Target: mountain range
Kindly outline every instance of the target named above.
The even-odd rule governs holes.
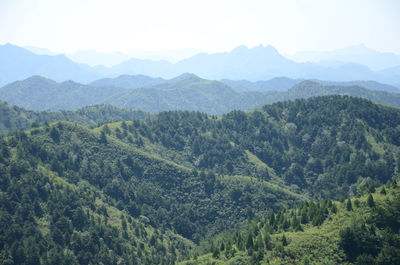
[[[307,61],[312,62],[322,62],[326,64],[331,63],[351,62],[361,64],[366,66],[375,71],[378,71],[393,67],[400,65],[400,55],[388,52],[379,52],[369,48],[361,44],[362,45],[349,46],[344,48],[331,51],[323,52],[308,51],[302,52],[298,52],[292,55],[286,56],[291,59],[299,62],[303,62]]]
[[[230,52],[200,53],[176,62],[131,58],[126,61],[122,53],[104,54],[88,51],[75,54],[75,59],[95,65],[99,60],[110,64],[92,66],[72,61],[71,56],[33,47],[24,48],[7,44],[0,47],[0,264],[77,264],[129,265],[146,264],[179,265],[210,264],[322,264],[375,265],[400,264],[400,96],[400,56],[389,53],[378,53],[363,46],[350,47],[326,53],[296,54],[308,62],[298,62],[282,55],[273,46],[237,47]]]
[[[39,76],[34,76],[21,81],[17,81],[0,88],[0,99],[10,104],[33,110],[75,110],[92,105],[107,104],[122,108],[134,110],[142,110],[154,113],[170,110],[185,110],[198,111],[215,115],[220,115],[235,110],[250,110],[261,107],[266,104],[287,100],[317,96],[339,94],[363,97],[382,104],[394,106],[400,106],[400,94],[396,88],[386,85],[371,81],[347,82],[332,83],[325,81],[313,81],[296,79],[280,78],[259,82],[225,80],[219,81],[203,79],[193,74],[186,73],[168,80],[140,75],[133,76],[125,75],[114,78],[99,79],[87,85],[69,81],[58,83],[52,80]]]
[[[73,80],[77,82],[88,83],[100,78],[113,77],[125,74],[146,75],[155,77],[172,78],[186,72],[190,72],[208,79],[224,79],[258,81],[284,76],[289,78],[314,79],[337,81],[372,80],[398,86],[400,72],[400,68],[395,66],[375,72],[363,65],[351,62],[345,62],[332,64],[316,63],[298,63],[282,56],[273,46],[261,46],[250,48],[241,45],[230,52],[223,52],[211,54],[201,53],[175,63],[164,61],[157,61],[138,59],[133,58],[111,67],[98,66],[92,67],[74,62],[64,55],[37,55],[23,48],[9,44],[0,45],[0,68],[1,72],[0,85],[23,79],[33,75],[41,75],[59,82]]]

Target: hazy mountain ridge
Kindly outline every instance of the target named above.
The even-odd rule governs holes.
[[[151,86],[157,85],[166,81],[165,79],[159,78],[153,78],[148,76],[142,75],[122,75],[115,78],[107,78],[96,80],[90,83],[89,85],[94,86],[102,87],[104,86],[108,86],[119,87],[127,89],[134,89],[142,87]]]
[[[321,52],[305,51],[307,52],[298,52],[293,55],[289,55],[288,57],[296,61],[301,62],[307,61],[312,62],[318,62],[325,61],[341,63],[346,62],[352,62],[364,65],[376,71],[378,71],[400,65],[400,55],[392,53],[386,52],[378,52],[372,49],[368,48],[364,45],[358,45],[354,46],[351,46],[331,51]]]
[[[290,78],[330,80],[334,81],[371,80],[391,84],[398,84],[399,68],[395,67],[377,72],[372,71],[367,67],[360,64],[347,62],[331,66],[315,63],[298,63],[285,58],[272,46],[260,46],[252,48],[240,46],[229,52],[216,53],[212,54],[201,53],[175,63],[171,63],[167,61],[156,61],[137,59],[133,58],[112,67],[97,66],[93,67],[86,65],[74,63],[64,55],[37,55],[25,49],[10,44],[0,45],[0,69],[3,73],[0,80],[0,85],[23,79],[33,75],[41,75],[58,81],[73,80],[77,82],[88,83],[100,78],[111,77],[127,74],[157,76],[164,78],[171,78],[186,72],[191,72],[208,79],[226,79],[239,80],[243,79],[252,81],[267,80],[279,76],[286,76]]]
[[[70,110],[77,109],[92,105],[109,104],[117,107],[138,110],[143,110],[155,113],[168,110],[190,110],[220,115],[236,109],[241,110],[251,110],[273,102],[324,95],[343,94],[362,97],[380,103],[393,106],[400,106],[400,94],[366,89],[360,86],[353,85],[349,86],[339,86],[350,84],[360,84],[379,89],[396,90],[396,88],[369,81],[339,82],[340,85],[324,85],[311,81],[296,80],[285,78],[278,78],[267,81],[253,83],[248,81],[235,81],[227,80],[219,81],[203,79],[193,74],[186,73],[172,79],[168,80],[143,76],[123,76],[113,79],[101,79],[92,83],[98,86],[84,85],[71,81],[60,83],[39,76],[35,76],[22,81],[15,82],[0,88],[0,99],[12,105],[34,110]],[[239,92],[228,85],[230,85],[245,92]],[[295,86],[288,88],[291,84],[296,84]],[[330,84],[331,82],[320,81]]]
[[[91,105],[100,104],[108,98],[114,95],[125,92],[126,89],[118,87],[98,87],[85,85],[71,81],[65,81],[61,83],[58,83],[52,80],[38,76],[34,76],[21,81],[17,81],[1,88],[0,87],[1,100],[6,101],[11,104],[35,110],[71,110],[80,108]]]
[[[78,64],[71,61],[64,55],[38,55],[20,47],[9,44],[0,45],[0,84],[3,85],[18,80],[24,79],[34,75],[41,75],[59,81],[74,80],[78,82],[87,82],[93,79],[100,78],[102,75],[95,69],[83,64]]]

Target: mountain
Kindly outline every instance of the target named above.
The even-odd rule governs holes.
[[[259,81],[253,82],[245,80],[238,80],[238,81],[226,79],[220,81],[234,88],[237,92],[256,91],[266,91],[270,90],[277,91],[286,91],[295,85],[304,80],[300,79],[293,79],[285,77],[277,77],[269,80],[263,81]]]
[[[314,80],[317,82],[325,85],[336,86],[357,86],[364,87],[370,90],[380,91],[384,91],[394,93],[400,93],[400,88],[393,86],[381,83],[374,81],[361,81],[363,80],[353,81],[341,82],[318,80]]]
[[[280,91],[286,91],[290,88],[304,80],[298,79],[293,79],[285,77],[278,77],[265,81],[261,81],[253,82],[245,80],[237,80],[239,81],[224,79],[220,81],[234,88],[237,92],[254,91],[265,91],[269,90]]]
[[[66,54],[67,57],[73,61],[77,63],[84,64],[91,66],[101,66],[110,67],[114,65],[118,64],[131,58],[127,55],[121,52],[100,52],[92,50],[81,50],[83,51],[79,51],[72,53]]]
[[[20,130],[26,130],[40,125],[41,124],[50,123],[56,121],[65,121],[76,122],[82,125],[93,126],[107,122],[115,121],[136,120],[144,120],[150,117],[150,114],[143,111],[135,111],[123,109],[108,105],[99,105],[87,107],[73,111],[34,111],[28,110],[14,106],[11,106],[6,103],[0,101],[0,135],[6,134]]]
[[[165,79],[159,78],[153,78],[148,76],[142,75],[122,75],[115,78],[107,78],[96,80],[90,83],[89,85],[98,87],[109,86],[119,87],[127,89],[134,89],[142,87],[151,86],[157,85],[166,81]]]
[[[170,62],[175,63],[179,61],[190,57],[202,52],[203,51],[199,49],[189,48],[179,48],[175,49],[166,50],[158,51],[130,51],[126,53],[131,57],[129,58],[134,58],[152,60],[154,61],[165,60]]]
[[[276,49],[271,46],[260,46],[250,49],[245,46],[240,46],[229,52],[210,54],[202,53],[181,61],[176,64],[176,68],[191,72],[209,79],[218,79],[222,78],[229,79],[237,79],[241,78],[249,80],[261,80],[278,76],[280,76],[280,73],[285,72],[294,67],[295,63],[280,55]]]
[[[39,76],[35,76],[22,81],[15,82],[0,88],[0,99],[12,105],[34,110],[74,110],[92,105],[107,104],[122,108],[148,111],[153,113],[170,110],[184,110],[199,111],[215,115],[220,115],[235,110],[249,110],[260,108],[264,105],[280,101],[318,96],[339,94],[355,96],[369,99],[375,102],[393,106],[400,106],[400,94],[370,90],[360,86],[323,85],[317,82],[296,80],[282,78],[269,81],[252,83],[248,81],[227,81],[222,82],[203,79],[193,74],[186,73],[168,80],[143,76],[123,76],[113,79],[104,79],[98,80],[89,85],[84,85],[70,81],[59,83]],[[297,82],[301,82],[285,91],[269,90],[254,91],[246,89],[268,88],[273,85],[284,86]],[[364,84],[376,88],[396,90],[391,87],[372,82],[364,82],[358,81],[354,84]],[[227,84],[243,88],[244,92],[238,92]],[[353,84],[353,82],[336,83],[339,84]]]
[[[73,80],[79,82],[86,82],[91,81],[102,76],[99,72],[100,69],[92,68],[86,65],[74,63],[64,55],[38,55],[20,47],[9,44],[0,45],[0,85],[4,85],[11,82],[24,79],[34,75],[40,75],[59,81]]]
[[[120,93],[126,92],[126,89],[114,87],[96,87],[85,85],[71,81],[67,81],[60,83],[58,83],[52,80],[38,76],[34,76],[22,81],[17,81],[0,88],[1,100],[8,102],[10,104],[15,105],[34,110],[72,110],[95,104],[100,104],[108,98]]]
[[[119,64],[131,58],[153,61],[165,60],[171,62],[176,62],[181,60],[193,56],[201,51],[197,49],[173,49],[175,50],[159,51],[139,51],[117,52],[101,52],[93,50],[83,50],[72,53],[65,54],[66,56],[75,62],[92,66],[96,66],[99,65],[109,67]],[[41,54],[42,49],[30,49],[32,52]]]
[[[33,46],[25,46],[22,48],[26,49],[31,52],[40,55],[57,55],[61,53],[54,52],[48,49],[44,48],[37,47]]]
[[[400,93],[391,93],[384,91],[376,91],[370,90],[360,86],[346,86],[326,85],[322,85],[316,82],[310,81],[304,81],[288,90],[287,94],[285,95],[285,99],[308,98],[308,97],[328,95],[347,95],[369,99],[375,102],[380,103],[387,105],[399,107],[400,105]]]
[[[224,79],[220,81],[230,86],[239,92],[252,91],[266,91],[270,90],[281,91],[286,91],[305,80],[303,79],[293,79],[285,77],[277,77],[269,80],[253,82],[245,80],[239,80],[239,81]],[[397,87],[381,83],[374,81],[348,81],[344,82],[334,81],[330,81],[314,79],[313,81],[324,85],[337,86],[359,86],[364,87],[370,90],[383,91],[395,93],[400,93],[400,89]]]
[[[132,59],[115,66],[110,69],[111,73],[136,74],[141,74],[166,78],[170,78],[185,72],[190,72],[208,79],[226,79],[239,80],[243,79],[251,81],[267,80],[279,76],[284,76],[297,79],[316,79],[336,81],[367,80],[373,80],[390,84],[394,83],[394,77],[390,75],[384,75],[379,72],[374,72],[364,65],[347,61],[333,64],[319,63],[298,63],[288,59],[283,56],[272,46],[260,46],[249,48],[245,46],[240,46],[234,49],[230,52],[223,52],[211,54],[201,53],[173,64],[166,61],[150,61],[146,60]]]
[[[173,67],[175,65],[165,60],[157,61],[148,60],[142,59],[131,58],[121,63],[109,68],[109,72],[115,75],[137,75],[158,76],[164,78],[171,78],[178,75],[183,73]]]
[[[220,82],[202,79],[194,75],[186,75],[186,74],[164,83],[151,87],[140,88],[120,96],[110,98],[106,103],[132,109],[140,109],[153,112],[158,112],[168,110],[193,110],[215,114],[218,114],[230,111],[235,107],[234,104],[239,95],[230,87]]]
[[[201,53],[175,63],[163,60],[156,61],[132,58],[111,67],[97,66],[91,67],[86,65],[73,62],[64,55],[38,55],[17,46],[8,44],[0,46],[0,70],[2,74],[0,78],[0,85],[23,79],[33,75],[41,75],[59,81],[73,80],[79,82],[88,83],[100,78],[105,78],[123,75],[142,75],[155,76],[169,79],[186,72],[190,72],[208,79],[216,79],[247,80],[251,81],[268,80],[275,77],[285,76],[296,79],[317,79],[335,81],[372,80],[389,84],[396,84],[398,79],[398,71],[384,71],[374,72],[367,67],[357,63],[347,62],[330,64],[324,63],[298,63],[283,57],[273,46],[259,46],[252,48],[240,46],[229,52],[223,52],[211,54]]]
[[[379,52],[369,48],[364,45],[358,45],[354,46],[351,46],[340,49],[324,52],[315,52],[311,51],[305,52],[299,52],[291,56],[288,56],[289,58],[298,62],[307,62],[305,61],[314,62],[326,61],[337,62],[350,62],[364,65],[374,70],[375,71],[379,71],[388,68],[400,65],[400,55],[392,53],[386,52]]]
[[[0,224],[0,251],[2,259],[8,263],[83,264],[95,263],[114,264],[172,264],[178,262],[199,262],[208,257],[226,259],[219,253],[225,251],[220,239],[229,234],[224,242],[230,251],[225,257],[243,265],[247,259],[264,260],[259,254],[295,263],[307,253],[314,259],[327,258],[339,262],[345,261],[354,262],[362,253],[370,253],[374,259],[386,261],[398,257],[398,188],[394,184],[399,171],[400,109],[375,104],[365,99],[344,96],[327,96],[276,103],[251,112],[234,111],[220,117],[210,116],[197,112],[177,111],[163,112],[150,119],[109,123],[90,128],[72,122],[57,122],[0,137]],[[242,236],[241,231],[249,219],[260,222]],[[387,195],[377,195],[373,189],[386,183],[394,187],[387,186]],[[358,196],[345,205],[330,200]],[[259,239],[259,235],[268,248],[275,251],[266,252]],[[204,256],[198,255],[211,249],[216,252]],[[266,231],[270,234],[271,240],[264,240]],[[368,192],[374,193],[372,199],[366,198]],[[309,200],[327,198],[319,203]],[[304,233],[294,234],[302,228]]]
[[[400,75],[400,66],[396,66],[394,67],[388,68],[381,71],[379,73],[384,76],[394,84],[395,86],[400,87],[399,85]]]

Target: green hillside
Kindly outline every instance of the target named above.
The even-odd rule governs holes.
[[[67,121],[76,122],[83,125],[94,126],[100,123],[115,121],[132,120],[144,120],[150,116],[150,114],[143,111],[135,111],[123,109],[108,105],[98,105],[87,107],[74,111],[43,111],[41,112],[28,110],[14,106],[11,106],[4,102],[0,102],[0,135],[20,130],[25,130],[46,123],[50,123],[54,121]]]
[[[249,112],[234,111],[218,118],[199,113],[181,112],[167,112],[159,114],[148,122],[136,122],[133,130],[114,129],[109,133],[127,143],[134,142],[148,152],[159,154],[165,158],[194,169],[203,170],[210,170],[220,174],[235,175],[247,175],[288,187],[294,192],[306,194],[311,197],[336,197],[354,195],[357,184],[365,178],[378,184],[386,183],[399,169],[400,110],[394,108],[379,106],[366,100],[344,96],[328,96],[267,105],[261,110]]]
[[[250,220],[244,229],[223,233],[207,244],[206,253],[200,255],[195,250],[192,254],[192,258],[179,264],[283,264],[357,264],[361,265],[370,264],[400,264],[400,188],[396,181],[390,182],[378,189],[372,186],[361,190],[355,198],[341,202],[326,200],[319,202],[306,202],[293,209],[267,213],[264,217]]]
[[[330,200],[360,196],[360,212],[367,192],[398,177],[400,166],[400,109],[378,105],[364,99],[342,96],[321,97],[276,103],[251,112],[234,111],[220,117],[212,116],[198,112],[178,111],[164,112],[144,120],[133,119],[87,127],[76,122],[59,121],[0,137],[0,260],[10,264],[98,264],[172,264],[185,261],[192,262],[207,261],[231,262],[237,264],[259,260],[287,263],[294,263],[309,258],[313,261],[323,262],[322,256],[336,255],[331,259],[335,263],[356,261],[364,250],[362,246],[356,254],[349,253],[336,234],[350,223],[342,204]],[[376,236],[380,243],[371,255],[373,259],[380,260],[379,255],[396,256],[397,239],[384,238],[383,230],[386,225],[359,212],[368,227],[376,226]],[[84,117],[91,122],[113,116],[113,112],[120,113],[120,119],[132,113],[107,111],[106,105],[73,112],[67,112],[61,117]],[[273,218],[276,222],[269,229],[272,251],[255,249],[255,242],[269,243],[264,239],[265,223]],[[308,247],[298,234],[302,229],[307,236],[305,242],[320,242],[322,254],[302,255]],[[386,205],[378,215],[396,213],[396,203]],[[33,113],[5,105],[9,111],[4,114]],[[243,228],[249,219],[253,229],[251,241]],[[387,198],[393,201],[399,198],[388,185]],[[359,210],[354,198],[351,213]],[[395,227],[398,216],[388,216]],[[373,194],[376,205],[380,205],[380,196]],[[348,233],[363,233],[355,228]],[[38,112],[39,117],[50,114],[46,112]],[[318,229],[325,229],[322,239]]]
[[[187,250],[206,236],[237,225],[248,218],[267,210],[290,206],[304,198],[265,182],[238,176],[226,177],[209,172],[198,172],[149,154],[104,133],[103,128],[89,129],[72,123],[61,122],[45,127],[36,128],[26,133],[20,132],[1,139],[1,215],[2,220],[1,249],[2,257],[17,264],[35,262],[50,264],[56,262],[92,264],[104,259],[108,265],[120,261],[129,264],[151,264],[160,263],[169,264],[186,256]],[[240,189],[247,199],[231,204],[231,195]],[[112,240],[107,238],[113,234]],[[24,248],[27,243],[30,247]]]

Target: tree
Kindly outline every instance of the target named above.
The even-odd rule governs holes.
[[[101,131],[100,141],[99,139],[100,143],[107,144],[108,143],[106,135],[107,134],[103,131]]]
[[[352,205],[351,199],[348,199],[346,205],[347,212],[348,211],[352,211],[353,210]]]
[[[220,253],[219,248],[215,247],[212,253],[212,254],[214,258],[218,258]]]
[[[343,249],[350,261],[354,260],[358,253],[359,255],[357,246],[356,237],[353,230],[349,227],[344,228],[346,229],[340,231],[339,236],[340,234],[340,239],[339,246]]]
[[[281,241],[283,246],[287,246],[288,244],[287,240],[285,235],[283,235]]]
[[[265,247],[267,250],[271,250],[272,248],[272,241],[270,236],[269,233],[266,233],[264,236],[264,243]]]
[[[247,238],[246,245],[246,249],[248,249],[253,248],[254,244],[253,243],[253,239],[251,234],[249,234]]]
[[[58,129],[53,126],[50,131],[50,136],[53,140],[55,143],[59,143],[60,139],[60,134],[58,130]]]
[[[376,264],[375,258],[371,255],[367,254],[360,254],[362,255],[358,256],[355,262],[356,265],[375,264]]]
[[[368,198],[367,199],[367,205],[372,208],[376,205],[375,204],[372,194],[369,194]]]

